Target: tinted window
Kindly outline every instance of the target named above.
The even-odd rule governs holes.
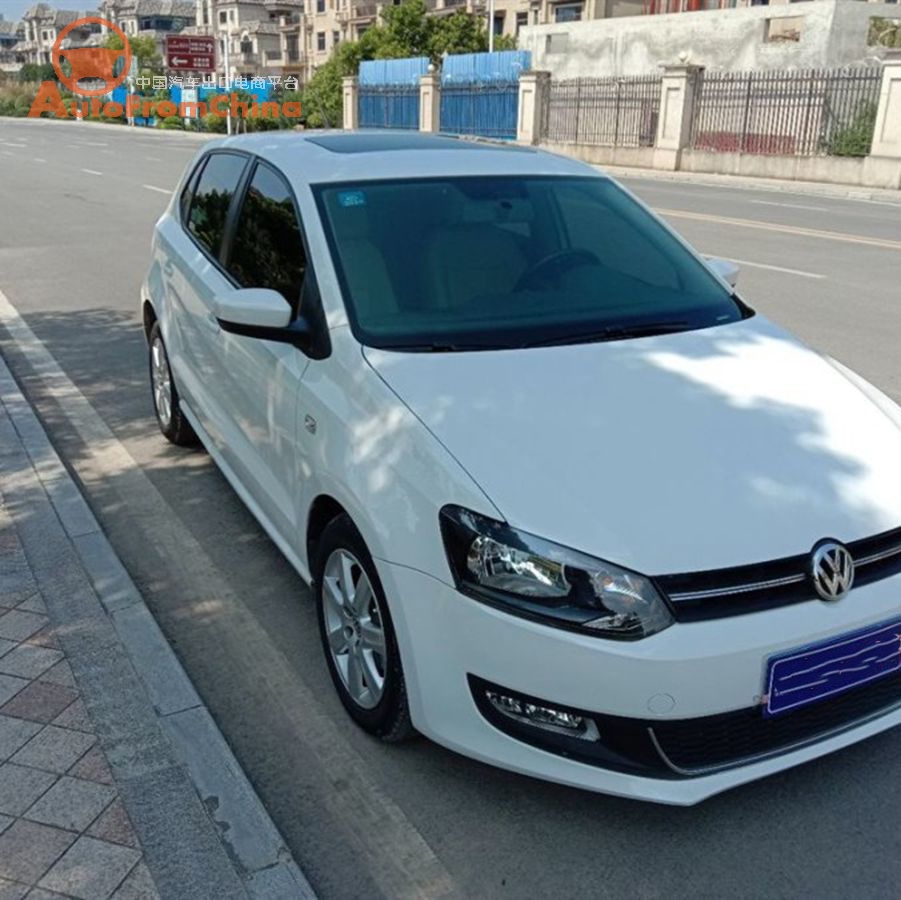
[[[206,160],[204,159],[193,169],[189,177],[185,183],[180,199],[180,212],[183,221],[187,222],[190,205],[194,189],[196,186],[201,169],[202,170]]]
[[[315,190],[342,282],[346,301],[357,335],[371,346],[408,348],[511,347],[561,341],[594,340],[705,327],[739,320],[744,311],[712,273],[651,215],[611,180],[599,177],[557,178],[541,176],[515,176],[499,178],[469,177],[326,185]]]
[[[246,163],[246,158],[232,154],[212,154],[208,158],[199,179],[191,204],[187,227],[214,255],[218,256],[230,203]]]
[[[278,291],[292,304],[297,303],[306,265],[306,259],[298,221],[290,191],[283,178],[267,166],[259,164],[253,176],[239,215],[228,267],[229,271],[243,287],[269,288]]]

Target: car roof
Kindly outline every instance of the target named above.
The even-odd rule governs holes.
[[[270,161],[296,183],[325,183],[382,179],[446,176],[526,174],[600,176],[596,170],[575,160],[511,143],[421,133],[416,131],[390,131],[368,130],[346,132],[336,131],[268,132],[237,136],[219,140],[208,146],[248,151]]]

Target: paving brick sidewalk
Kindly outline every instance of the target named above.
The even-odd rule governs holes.
[[[69,665],[48,616],[46,606],[5,505],[0,500],[0,899],[75,897],[87,900],[154,898],[159,896],[142,857],[142,850],[123,805]]]
[[[7,367],[0,356],[0,900],[160,898],[164,900],[315,900],[315,895],[195,689]],[[53,358],[40,359],[44,378],[59,377]],[[33,355],[40,351],[25,324],[16,319],[17,334],[27,335]]]

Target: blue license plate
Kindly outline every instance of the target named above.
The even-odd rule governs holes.
[[[769,658],[766,685],[765,716],[775,716],[843,692],[901,669],[901,621],[897,620],[875,626],[822,643],[813,645]]]

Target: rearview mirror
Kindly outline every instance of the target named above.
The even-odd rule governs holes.
[[[739,276],[740,268],[734,261],[721,258],[707,258],[708,265],[713,272],[725,280],[730,286],[735,287]]]
[[[223,330],[232,331],[228,326],[245,326],[284,329],[290,324],[292,308],[280,293],[271,289],[255,288],[248,288],[232,291],[216,296],[214,300],[215,315]]]

